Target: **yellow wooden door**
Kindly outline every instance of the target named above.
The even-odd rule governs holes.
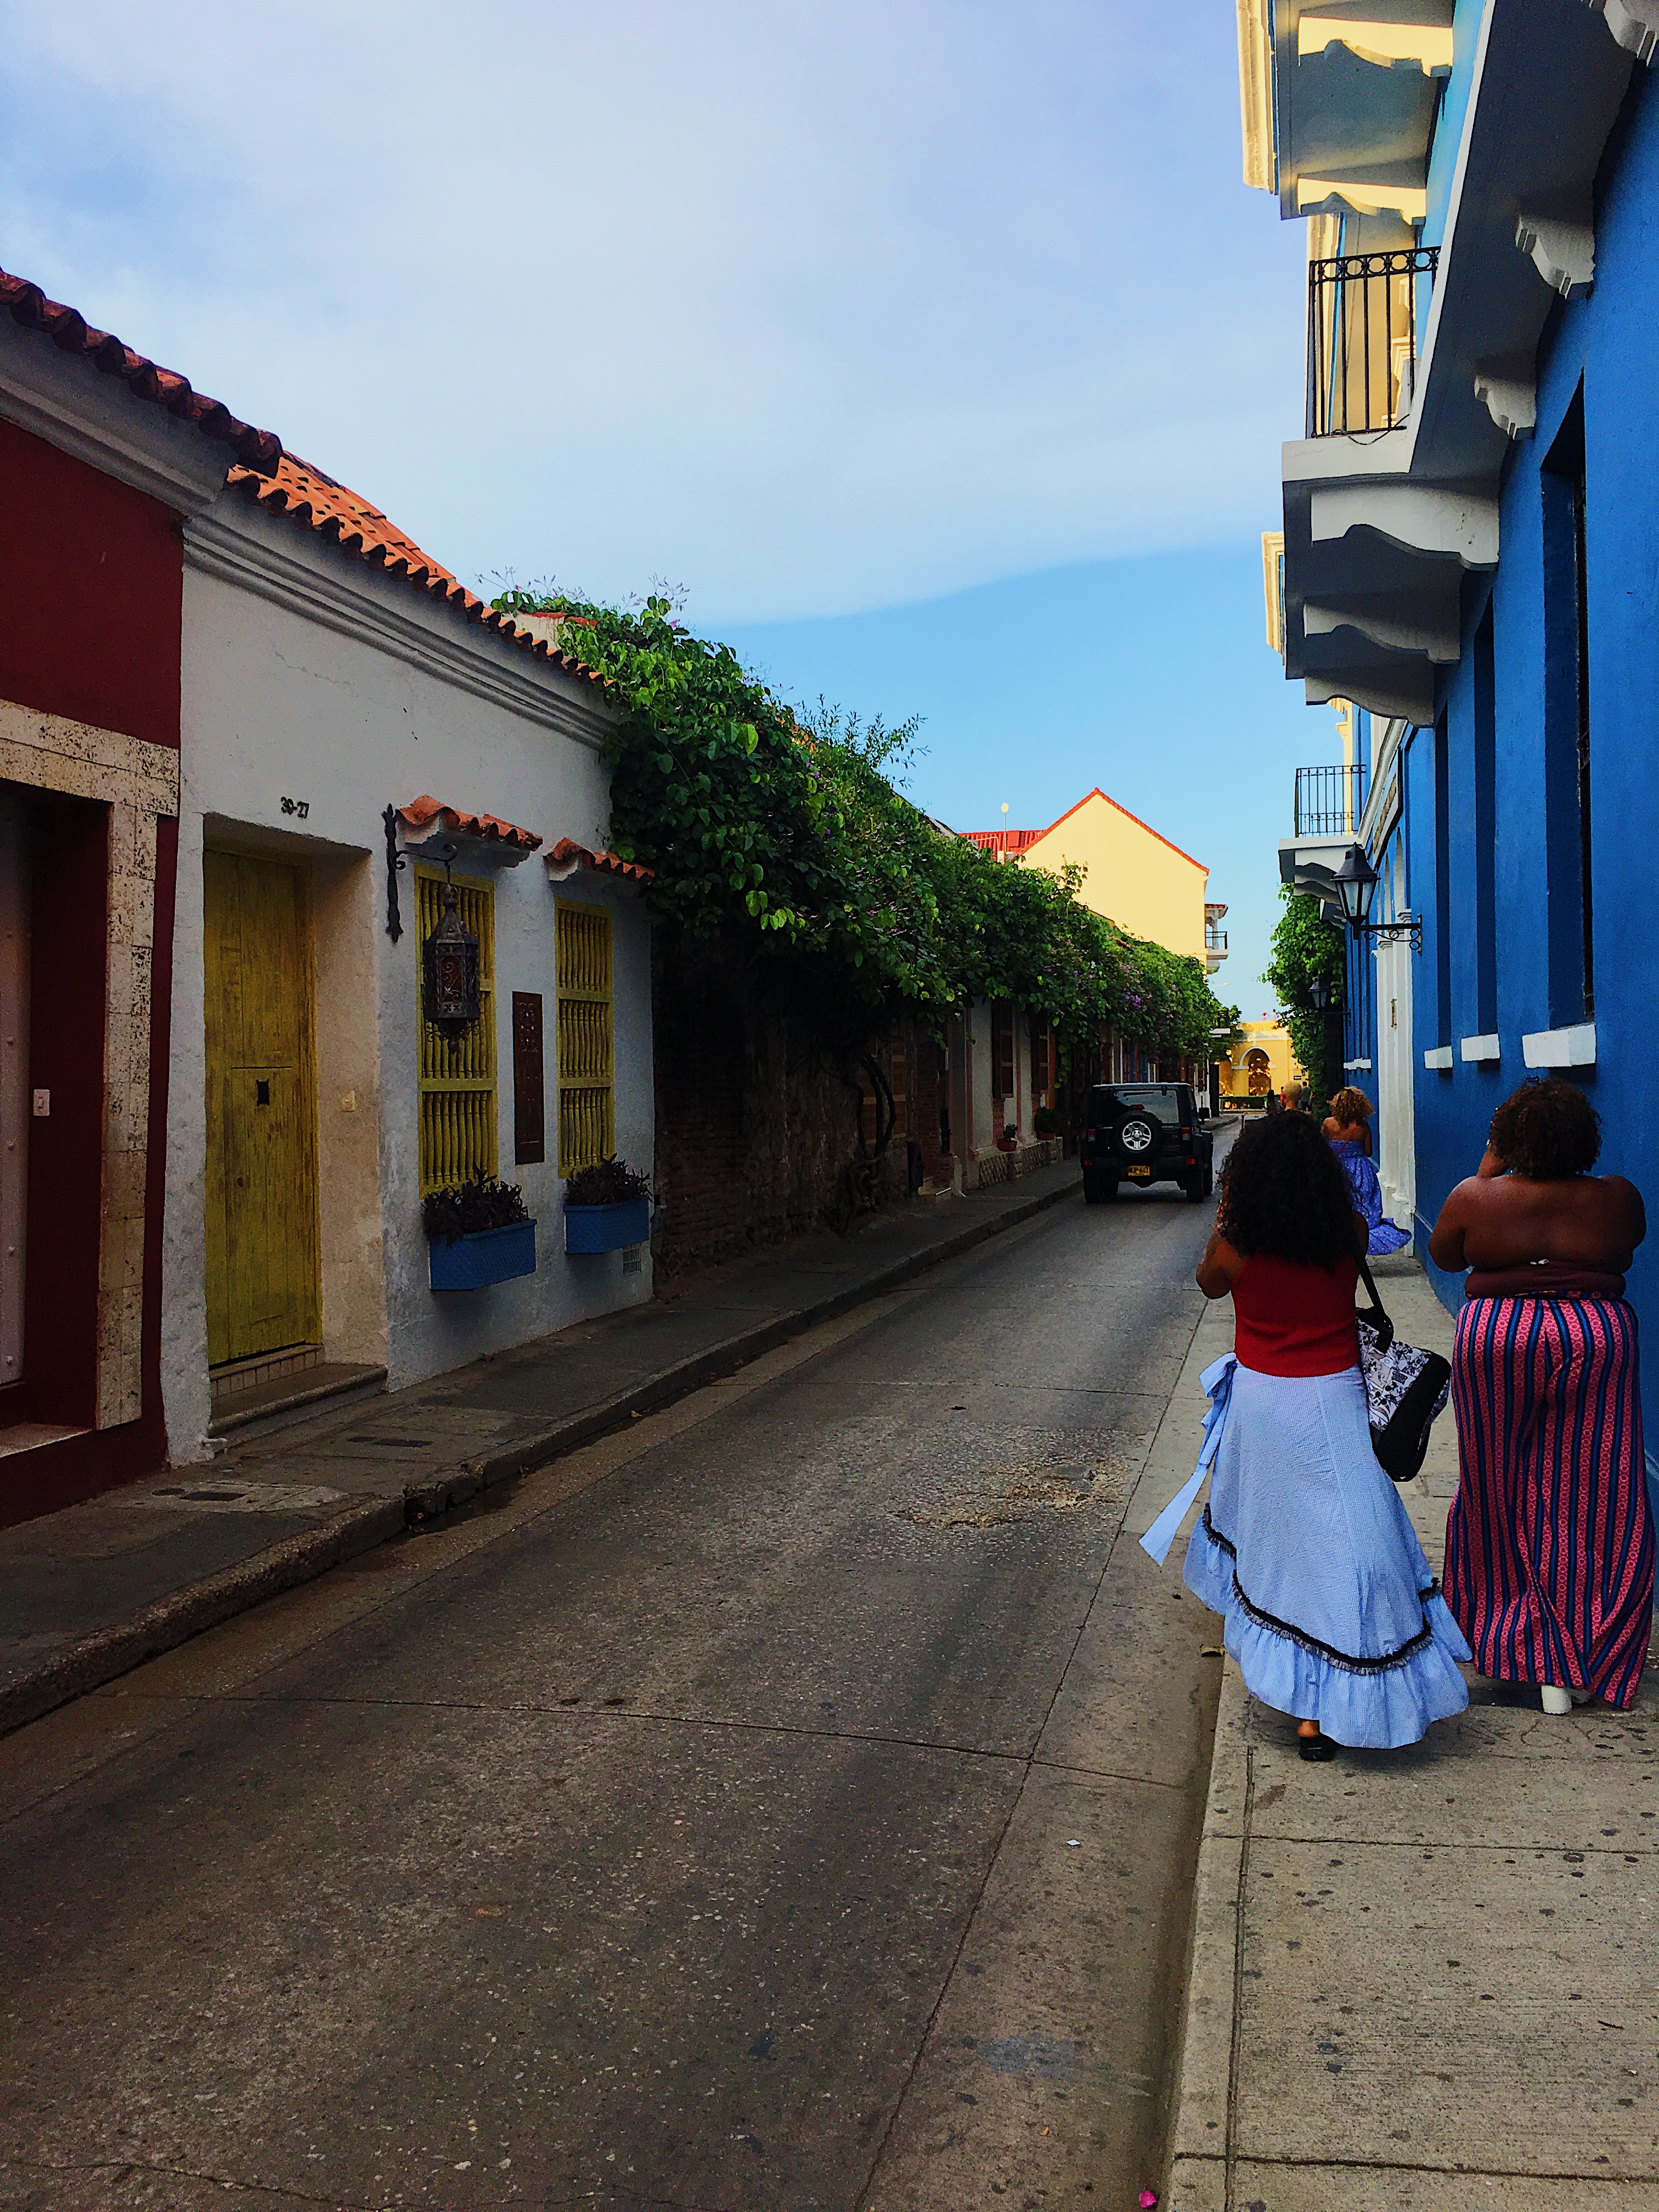
[[[319,1340],[316,1134],[309,947],[304,884],[296,867],[252,856],[210,851],[204,854],[207,1149],[207,1294],[210,1366]]]

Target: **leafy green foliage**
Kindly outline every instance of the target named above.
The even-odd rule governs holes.
[[[1328,991],[1328,1007],[1340,1011],[1344,1002],[1345,949],[1341,928],[1324,919],[1317,899],[1285,886],[1280,893],[1284,908],[1272,938],[1272,959],[1264,978],[1278,994],[1296,1056],[1307,1074],[1316,1099],[1326,1100],[1342,1085],[1339,1021],[1314,1007],[1312,985],[1322,980]]]
[[[427,1194],[423,1200],[423,1221],[428,1241],[453,1245],[463,1237],[526,1221],[529,1218],[520,1188],[481,1175],[465,1184],[447,1187]]]
[[[1211,994],[1202,963],[1132,937],[1091,911],[1078,896],[1080,877],[1006,865],[931,821],[894,784],[914,760],[917,724],[863,723],[825,706],[799,717],[746,672],[729,647],[694,636],[658,594],[630,611],[556,594],[511,590],[494,603],[505,612],[561,611],[579,618],[580,632],[560,642],[613,684],[621,711],[608,749],[612,774],[611,849],[653,870],[653,914],[695,934],[735,929],[762,951],[792,954],[809,985],[809,1002],[825,1025],[853,1029],[903,1002],[942,1013],[969,999],[1012,999],[1073,1043],[1093,1039],[1103,1022],[1147,1044],[1191,1053],[1233,1015]]]
[[[609,1206],[651,1197],[651,1182],[647,1173],[630,1168],[614,1155],[576,1170],[566,1180],[566,1208]]]

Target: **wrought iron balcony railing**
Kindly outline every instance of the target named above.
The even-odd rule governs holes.
[[[1409,410],[1417,344],[1419,281],[1436,271],[1437,247],[1401,249],[1314,260],[1309,264],[1307,435],[1311,437],[1386,429],[1403,421]]]
[[[1363,763],[1350,765],[1336,764],[1301,768],[1296,774],[1294,835],[1298,838],[1329,838],[1354,834],[1364,812],[1368,784],[1368,769]]]
[[[1206,925],[1205,939],[1206,951],[1226,953],[1228,950],[1228,934],[1226,930],[1215,925]]]

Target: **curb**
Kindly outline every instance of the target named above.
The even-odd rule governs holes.
[[[1248,1861],[1253,1776],[1243,1731],[1249,1700],[1237,1664],[1230,1656],[1224,1662],[1197,1869],[1166,2202],[1169,2212],[1225,2212],[1231,2154],[1231,2094],[1235,2039],[1237,2031],[1242,1899]]]
[[[54,1656],[40,1668],[0,1689],[0,1735],[10,1732],[275,1595],[314,1578],[334,1565],[376,1547],[404,1529],[407,1516],[402,1498],[376,1498],[355,1505],[320,1527],[279,1541],[256,1555],[158,1601],[134,1619],[99,1632]]]
[[[980,1222],[828,1297],[741,1332],[489,1457],[462,1462],[454,1471],[392,1497],[370,1499],[160,1601],[133,1619],[82,1639],[0,1690],[0,1736],[19,1728],[215,1626],[403,1533],[410,1522],[429,1518],[503,1480],[533,1471],[630,1419],[689,1395],[727,1370],[911,1279],[1078,1194],[1081,1173],[1075,1179]]]

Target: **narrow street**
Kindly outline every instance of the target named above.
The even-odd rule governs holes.
[[[1212,1215],[1167,1187],[1109,1207],[1070,1203],[684,1401],[213,1632],[0,1744],[6,1911],[0,1969],[0,2203],[15,2208],[598,2205],[702,2212],[1130,2204],[1159,2158],[1217,1681],[1200,1608],[1119,1529],[1200,1319],[1192,1270]]]

